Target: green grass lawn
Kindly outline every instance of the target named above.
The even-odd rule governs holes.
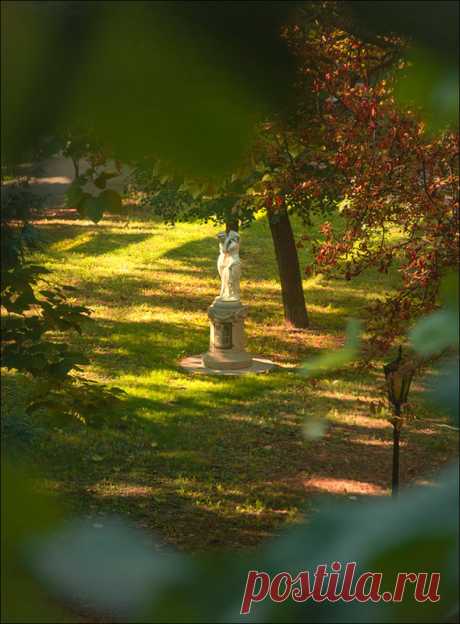
[[[371,405],[382,397],[383,381],[380,362],[366,372],[351,366],[324,379],[305,381],[291,368],[326,349],[341,347],[347,318],[359,318],[366,303],[390,288],[388,278],[376,272],[350,282],[314,277],[304,283],[312,328],[302,332],[287,331],[284,327],[279,285],[270,234],[266,220],[259,220],[242,233],[242,298],[251,308],[246,327],[250,352],[273,359],[281,368],[271,374],[236,377],[189,376],[177,364],[181,357],[206,351],[209,334],[206,309],[218,292],[216,226],[184,223],[171,228],[153,220],[131,220],[126,228],[123,220],[105,219],[96,226],[86,221],[58,218],[37,223],[48,243],[36,259],[52,270],[52,280],[78,287],[78,302],[91,307],[95,323],[88,322],[82,335],[71,338],[92,360],[87,376],[122,388],[128,393],[122,407],[110,414],[106,425],[97,428],[70,421],[56,422],[45,428],[37,418],[29,452],[39,464],[44,488],[60,493],[70,511],[96,519],[106,513],[122,514],[182,550],[235,549],[256,545],[279,531],[285,524],[312,515],[324,497],[346,499],[355,504],[364,497],[388,494],[391,468],[391,426],[372,412]],[[429,412],[420,398],[421,384],[415,382],[412,399],[417,417],[403,432],[401,478],[403,483],[426,482],[456,453],[456,433],[435,425],[445,419]],[[302,433],[305,421],[324,417],[328,426],[323,438],[307,441]],[[27,383],[11,374],[6,374],[6,411],[12,396],[27,391]]]

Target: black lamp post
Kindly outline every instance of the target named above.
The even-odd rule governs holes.
[[[407,401],[408,395],[414,372],[414,367],[408,363],[404,363],[402,357],[402,348],[400,345],[398,356],[395,360],[384,366],[384,370],[387,387],[388,398],[393,410],[394,415],[391,421],[393,425],[393,455],[392,478],[392,496],[396,496],[399,489],[399,452],[400,434],[402,425],[401,408]]]

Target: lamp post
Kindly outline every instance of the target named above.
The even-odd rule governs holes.
[[[383,367],[387,386],[388,399],[392,407],[394,415],[390,421],[393,426],[393,453],[392,476],[392,497],[397,496],[399,488],[399,463],[400,435],[402,424],[401,407],[406,403],[414,372],[414,368],[411,364],[403,362],[402,353],[402,347],[400,346],[397,358]]]

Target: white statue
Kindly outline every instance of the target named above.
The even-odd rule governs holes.
[[[220,253],[218,258],[217,265],[218,271],[221,278],[221,290],[218,299],[224,301],[240,301],[240,288],[241,266],[239,255],[239,242],[240,238],[237,232],[230,230],[228,233],[222,232],[218,234],[219,248]]]

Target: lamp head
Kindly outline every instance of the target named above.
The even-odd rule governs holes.
[[[402,361],[402,349],[400,346],[398,356],[395,360],[384,366],[384,371],[387,387],[388,398],[390,402],[397,411],[407,402],[408,395],[414,372],[414,368],[410,363]]]

